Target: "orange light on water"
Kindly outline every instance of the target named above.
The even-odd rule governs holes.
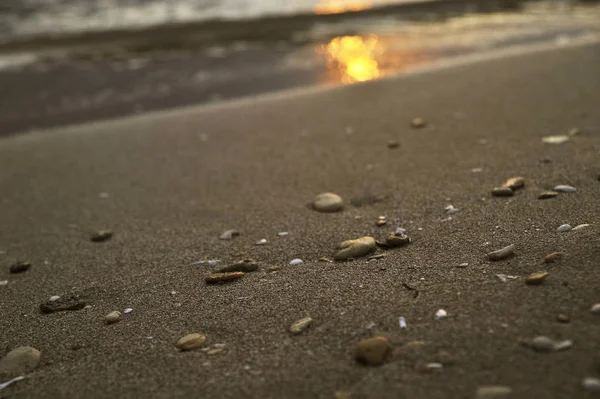
[[[328,61],[328,65],[330,69],[337,68],[341,74],[341,79],[343,83],[349,83],[362,82],[378,78],[381,74],[378,62],[375,57],[383,51],[378,36],[372,35],[367,38],[363,38],[359,36],[343,36],[334,38],[327,44],[322,46],[321,51],[325,53]]]
[[[335,14],[347,12],[356,12],[368,9],[372,7],[372,1],[364,0],[322,0],[317,4],[313,8],[314,13],[320,15]]]

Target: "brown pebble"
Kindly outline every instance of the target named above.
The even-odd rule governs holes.
[[[427,126],[427,122],[423,119],[419,117],[412,119],[411,124],[410,124],[412,128],[423,128]]]
[[[384,219],[380,219],[376,221],[376,226],[381,227],[387,224],[387,221]]]
[[[400,147],[400,143],[398,141],[392,140],[393,141],[389,141],[387,146],[388,146],[389,149],[394,149]]]
[[[545,279],[549,276],[549,272],[537,272],[531,274],[527,277],[525,281],[527,285],[538,285],[542,284]]]
[[[179,350],[186,351],[196,349],[202,346],[206,340],[206,336],[204,334],[194,333],[193,334],[189,334],[179,339],[175,345]]]
[[[509,197],[514,195],[514,191],[510,188],[506,187],[497,187],[492,190],[492,196],[499,197]]]
[[[555,197],[558,196],[558,192],[554,191],[544,191],[538,195],[538,199],[550,199]]]
[[[10,266],[10,273],[14,274],[21,273],[22,273],[28,270],[31,266],[32,265],[28,262],[22,262],[20,261]]]
[[[377,260],[385,258],[385,254],[376,254],[378,255],[374,255],[367,258],[368,261],[375,260]]]
[[[378,366],[384,363],[385,359],[392,352],[392,347],[388,339],[382,336],[377,336],[360,341],[355,350],[354,357],[356,361],[368,366]]]
[[[300,334],[308,328],[311,324],[313,320],[313,319],[309,317],[305,317],[305,318],[298,320],[291,324],[292,325],[288,328],[289,332],[295,335],[299,335]]]
[[[405,234],[401,234],[391,233],[386,239],[386,245],[389,247],[398,247],[406,245],[410,243],[411,242],[410,237],[409,237]]]
[[[271,272],[269,273],[275,272],[281,270],[281,266],[271,266],[267,268],[267,272]]]
[[[93,242],[103,242],[108,240],[112,238],[113,236],[113,232],[108,230],[101,230],[92,234],[91,238],[89,239]]]
[[[225,349],[223,348],[215,348],[208,351],[207,350],[207,355],[215,355],[223,351]]]
[[[235,280],[242,278],[246,274],[243,272],[230,272],[226,273],[213,273],[205,277],[205,282],[208,284],[214,284],[223,282],[227,282]]]
[[[330,259],[325,257],[322,257],[318,259],[318,262],[327,263],[329,263],[334,262]]]
[[[523,188],[525,185],[525,179],[522,177],[514,177],[507,179],[503,185],[501,186],[504,188],[509,188],[513,190],[517,190]]]
[[[557,315],[557,321],[563,323],[569,323],[570,321],[570,317],[568,314],[564,314],[562,313]]]
[[[0,375],[14,376],[27,374],[37,368],[40,362],[41,356],[41,352],[33,347],[25,346],[18,347],[9,352],[0,359]]]
[[[547,263],[553,263],[563,258],[565,254],[564,252],[554,252],[549,254],[544,257],[544,262]]]
[[[113,324],[121,320],[121,313],[118,311],[113,311],[109,313],[104,317],[105,323],[109,324]]]
[[[252,272],[258,270],[258,264],[251,259],[246,259],[239,262],[221,268],[217,271],[218,273],[241,272],[247,273],[248,272]]]

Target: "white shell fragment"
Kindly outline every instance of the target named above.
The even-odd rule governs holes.
[[[529,342],[529,346],[536,352],[552,352],[565,350],[573,348],[573,340],[560,340],[556,341],[552,339],[545,336],[539,336],[534,338]]]
[[[304,263],[304,261],[300,259],[294,259],[288,264],[293,265],[299,265]]]
[[[440,309],[436,311],[435,316],[436,319],[444,318],[448,316],[448,312],[443,309]]]
[[[238,231],[234,230],[226,230],[221,234],[219,238],[222,240],[230,240],[237,236],[241,235],[240,234]]]
[[[255,245],[265,245],[267,242],[267,240],[263,238],[263,239],[260,240],[255,243]]]
[[[569,141],[570,140],[570,136],[566,135],[552,135],[550,136],[546,136],[542,138],[542,142],[548,144],[562,144]]]
[[[0,281],[0,286],[3,286],[8,284],[8,280],[4,280]]]
[[[218,265],[216,264],[220,261],[218,260],[208,260],[208,265],[213,266]]]
[[[54,295],[55,296],[51,296],[48,300],[53,302],[58,300],[59,298],[60,300],[60,296]]]
[[[131,308],[127,308],[125,309],[124,309],[123,313],[126,314],[130,313],[134,310]]]
[[[493,261],[501,260],[506,258],[514,254],[516,248],[514,244],[505,247],[499,250],[488,253],[487,256],[488,260]]]
[[[582,229],[586,227],[590,226],[590,224],[581,224],[576,226],[571,230],[576,231]]]
[[[501,282],[506,283],[508,280],[512,279],[516,279],[519,277],[517,276],[508,275],[502,274],[496,274],[496,276]]]
[[[289,232],[281,232],[277,233],[278,236],[281,237],[289,235]]]
[[[562,224],[564,225],[560,225],[557,229],[558,232],[566,232],[572,230],[572,227],[568,224]]]
[[[14,383],[25,379],[25,377],[23,376],[18,376],[6,382],[0,384],[0,390],[2,390]]]
[[[453,214],[458,212],[459,210],[459,209],[454,207],[454,206],[450,204],[445,207],[445,210],[447,214]]]
[[[406,321],[404,317],[399,317],[399,324],[400,328],[406,328],[407,326],[407,325]]]
[[[600,392],[600,379],[596,378],[588,377],[583,380],[582,383],[583,388],[591,392]]]
[[[407,230],[403,228],[399,227],[398,227],[395,232],[395,234],[406,234]]]
[[[554,191],[563,192],[574,192],[578,190],[574,187],[567,185],[558,185],[553,188]]]
[[[464,268],[468,267],[469,263],[465,262],[463,263],[462,263],[458,265],[456,266],[460,268]]]
[[[595,303],[597,304],[592,305],[590,309],[590,313],[591,312],[594,314],[600,314],[600,303]]]

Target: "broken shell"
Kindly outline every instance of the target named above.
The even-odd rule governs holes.
[[[376,249],[376,243],[374,238],[366,236],[358,239],[352,240],[347,240],[343,242],[338,245],[338,251],[334,254],[334,259],[338,261],[347,260],[351,258],[356,258],[361,257],[367,255],[372,252]]]
[[[560,225],[557,229],[558,232],[566,232],[572,230],[572,227],[568,224],[562,224],[564,225]]]
[[[574,187],[567,185],[556,185],[553,190],[559,192],[575,192],[577,189]]]
[[[386,239],[386,245],[390,247],[398,247],[406,245],[410,243],[411,239],[406,234],[402,234],[392,233]]]
[[[298,320],[291,324],[289,328],[289,332],[295,335],[297,335],[301,333],[307,329],[310,325],[312,323],[313,319],[309,317],[305,317],[305,318]]]
[[[179,350],[185,351],[192,350],[198,348],[203,345],[206,340],[206,336],[202,334],[196,333],[192,333],[194,334],[189,334],[179,339],[175,345]]]
[[[538,199],[549,199],[558,196],[558,192],[554,191],[544,191],[538,195]]]
[[[221,234],[219,238],[222,240],[231,240],[231,239],[240,235],[240,232],[239,232],[235,230],[227,230]]]
[[[505,259],[514,254],[516,248],[514,244],[505,247],[499,250],[488,253],[487,256],[488,260],[492,261],[496,261]]]
[[[542,284],[545,279],[549,276],[549,272],[537,272],[531,274],[525,279],[525,283],[528,285],[538,285]]]
[[[565,254],[564,252],[554,252],[549,254],[544,257],[544,262],[547,263],[553,263],[563,258]]]
[[[102,230],[95,232],[89,239],[93,242],[103,242],[108,240],[112,238],[113,236],[113,232],[108,230]]]
[[[514,195],[514,191],[512,189],[505,187],[497,187],[492,190],[492,196],[499,197],[509,197]]]
[[[524,187],[525,185],[525,179],[522,177],[514,177],[507,179],[503,185],[500,187],[505,188],[509,188],[513,190],[516,190]]]

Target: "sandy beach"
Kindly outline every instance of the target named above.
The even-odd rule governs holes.
[[[41,351],[40,366],[0,393],[3,398],[474,398],[479,387],[499,385],[511,388],[510,398],[591,398],[598,394],[582,389],[583,378],[600,378],[600,316],[589,309],[599,301],[600,155],[600,44],[548,48],[344,87],[304,90],[9,137],[0,140],[0,279],[8,282],[0,288],[0,357],[17,346],[31,346]],[[386,257],[375,261],[317,262],[322,257],[331,258],[339,242],[364,236],[383,239],[398,227],[406,229],[413,242],[404,247],[377,251]],[[359,340],[380,335],[389,338],[394,350],[380,367],[364,367],[352,359]],[[204,279],[211,271],[245,258],[257,260],[261,269],[225,285],[206,285]],[[40,305],[54,295],[63,297],[77,293],[91,308],[42,315]],[[334,214],[317,213],[307,206],[318,193],[337,192],[346,202],[345,210]],[[574,341],[571,349],[539,354],[520,342],[538,336]],[[493,198],[489,192],[514,175],[525,177],[525,187],[508,198]],[[198,331],[208,338],[202,349],[179,353],[173,344],[181,337]],[[511,244],[517,247],[513,258],[489,262],[485,254]],[[538,194],[559,184],[573,186],[578,190],[541,201]],[[309,315],[314,322],[299,336],[288,333],[289,324]],[[574,127],[581,131],[561,145],[542,143],[543,136],[568,134]],[[541,270],[550,274],[540,286],[525,285],[525,277]],[[90,242],[90,234],[105,228],[115,233],[107,242]],[[131,307],[118,323],[106,325],[104,315]],[[31,269],[19,274],[8,273],[15,261],[31,262]],[[567,254],[559,262],[543,264],[542,257],[557,250]],[[591,224],[577,231],[557,232],[561,224]],[[356,208],[351,203],[380,196],[383,200]],[[415,116],[427,120],[425,129],[409,127]],[[242,233],[231,240],[218,239],[229,228]],[[220,260],[217,266],[190,263],[202,260]],[[424,370],[429,363],[444,363],[441,369]],[[386,226],[375,226],[379,215],[386,216]],[[556,321],[559,314],[569,315],[570,323]],[[450,204],[459,210],[451,215],[444,210]],[[399,327],[399,317],[405,317],[407,328]],[[399,143],[399,148],[387,148],[392,139]],[[434,318],[441,308],[449,317]],[[496,275],[515,276],[502,282]],[[289,265],[297,257],[305,263]]]

